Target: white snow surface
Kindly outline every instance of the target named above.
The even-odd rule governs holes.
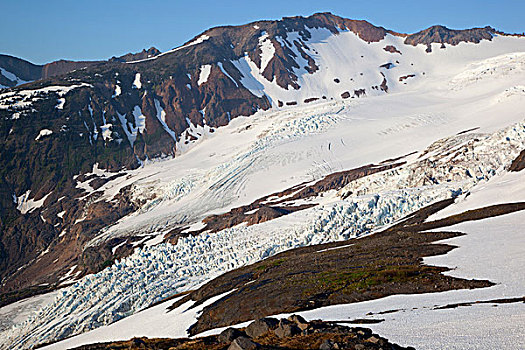
[[[525,327],[525,304],[521,302],[506,304],[487,303],[440,310],[435,308],[457,303],[483,301],[507,298],[517,298],[525,296],[525,275],[523,268],[525,261],[525,236],[521,228],[525,217],[525,211],[520,211],[498,217],[464,223],[441,229],[462,232],[467,235],[442,241],[459,247],[445,255],[425,258],[424,262],[431,265],[446,266],[452,268],[447,275],[463,278],[487,279],[497,284],[493,287],[473,290],[458,290],[438,293],[415,295],[398,295],[361,303],[332,306],[300,313],[307,319],[348,320],[364,318],[385,319],[383,323],[366,325],[375,331],[392,341],[405,346],[413,346],[419,349],[525,349],[525,336],[521,330]],[[520,201],[525,200],[525,192],[521,191]],[[516,198],[513,194],[504,201],[511,201]],[[396,310],[391,313],[377,314],[389,310]],[[522,185],[517,183],[515,189],[520,189]],[[522,184],[525,174],[520,173]]]
[[[136,73],[135,78],[133,82],[132,87],[137,89],[141,89],[142,85],[141,80],[141,75],[140,73]]]
[[[261,65],[260,72],[262,73],[265,69],[269,62],[273,57],[275,53],[275,49],[274,45],[266,32],[263,32],[259,38],[259,46],[261,50]]]
[[[197,319],[200,314],[205,307],[222,298],[233,291],[230,291],[210,298],[198,306],[193,306],[194,301],[188,301],[172,311],[167,310],[170,306],[182,297],[177,298],[163,302],[155,306],[129,317],[114,323],[110,325],[101,327],[92,331],[43,348],[47,350],[70,348],[92,343],[94,338],[104,342],[124,340],[139,336],[140,337],[175,338],[188,337],[187,330]]]
[[[157,99],[154,99],[154,102],[157,113],[157,118],[163,127],[166,132],[172,137],[174,141],[178,141],[176,135],[174,131],[170,129],[166,122],[166,114],[160,103]]]
[[[38,200],[34,200],[34,198],[29,199],[29,198],[31,191],[29,190],[17,198],[16,205],[17,203],[17,210],[18,210],[23,214],[25,214],[43,206],[44,203],[47,198],[51,193],[51,192],[47,194],[40,199]]]
[[[46,136],[52,135],[53,131],[49,129],[43,129],[39,131],[39,133],[35,139],[35,141],[37,141]]]
[[[211,65],[207,64],[209,65],[204,65],[200,67],[200,71],[199,75],[198,84],[199,86],[206,82],[207,82],[209,76],[211,72]]]
[[[112,96],[112,98],[114,98],[120,96],[122,91],[121,92],[121,88],[118,84],[115,86],[115,90]]]
[[[63,109],[66,102],[66,99],[65,98],[62,98],[58,99],[58,105],[54,108],[62,110]]]
[[[129,142],[132,148],[139,133],[143,133],[145,129],[146,125],[146,116],[143,115],[140,107],[138,105],[133,108],[132,114],[135,123],[131,123],[127,120],[126,115],[121,115],[118,111],[117,114],[119,119]]]

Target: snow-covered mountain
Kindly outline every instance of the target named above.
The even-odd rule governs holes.
[[[0,55],[0,89],[12,87],[26,83],[30,81],[36,80],[41,77],[41,67],[24,60],[15,57],[4,55]]]
[[[86,68],[89,66],[106,63],[104,61],[75,61],[61,60],[52,62],[42,65],[37,65],[19,58],[7,55],[0,54],[0,89],[12,88],[23,84],[42,79],[62,75],[74,70]],[[150,49],[142,51],[138,53],[131,53],[118,57],[112,57],[109,62],[126,62],[144,59],[160,54],[158,49],[151,47]]]
[[[118,321],[172,295],[195,288],[228,271],[297,247],[344,240],[365,235],[438,201],[461,196],[507,174],[525,147],[525,37],[501,33],[489,27],[454,31],[438,25],[408,36],[370,24],[323,13],[311,16],[256,22],[241,26],[212,28],[178,48],[162,53],[150,49],[134,56],[125,56],[0,92],[2,194],[0,210],[2,217],[0,272],[4,303],[29,295],[61,287],[56,297],[19,324],[0,333],[5,348],[25,348],[75,335]]]

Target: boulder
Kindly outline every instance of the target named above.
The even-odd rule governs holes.
[[[274,333],[277,337],[281,338],[290,337],[301,333],[301,331],[297,326],[297,325],[286,319],[281,319],[278,326],[274,331]]]
[[[146,346],[146,344],[144,340],[139,338],[134,338],[132,339],[133,345],[134,347],[141,348],[145,348]]]
[[[279,320],[272,318],[263,318],[254,321],[248,325],[245,331],[248,336],[252,338],[256,338],[268,332],[277,328],[279,324]]]
[[[321,345],[320,344],[319,350],[331,350],[340,349],[339,345],[336,343],[330,340],[326,339],[326,341],[325,339]]]
[[[288,320],[296,324],[298,328],[302,331],[306,330],[309,326],[309,324],[302,316],[293,314],[295,315],[288,316]]]
[[[261,346],[259,344],[254,342],[250,339],[246,337],[242,336],[240,336],[233,341],[228,348],[228,350],[252,350],[257,349]]]
[[[235,328],[229,327],[220,333],[218,337],[219,342],[224,343],[229,343],[236,339],[237,338],[245,335],[245,333]]]
[[[289,321],[297,324],[304,323],[308,323],[302,316],[295,314],[293,314],[286,319]]]
[[[374,343],[378,343],[380,339],[379,338],[375,336],[370,336],[372,337],[368,338],[368,341]]]

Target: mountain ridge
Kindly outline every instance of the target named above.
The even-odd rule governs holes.
[[[301,16],[284,17],[280,20],[260,20],[241,25],[226,25],[213,27],[204,31],[178,47],[163,53],[154,47],[138,53],[128,53],[118,57],[114,56],[108,60],[76,61],[61,59],[41,65],[37,65],[23,59],[10,55],[0,54],[0,64],[6,60],[22,60],[26,64],[42,68],[43,72],[39,74],[23,75],[22,78],[27,81],[50,77],[67,73],[72,70],[100,63],[104,63],[112,61],[123,62],[129,62],[147,60],[183,47],[208,33],[222,30],[242,28],[247,26],[261,24],[273,24],[285,21],[297,22],[307,20],[306,24],[315,25],[327,25],[330,30],[335,33],[335,28],[343,28],[349,24],[346,28],[352,30],[364,40],[369,42],[376,41],[380,35],[388,33],[406,38],[405,43],[412,45],[438,43],[456,45],[460,42],[478,42],[482,40],[491,40],[489,33],[511,36],[523,36],[525,33],[507,33],[497,30],[490,26],[461,29],[451,29],[441,25],[434,25],[414,33],[403,33],[377,26],[366,20],[354,20],[336,16],[329,12],[319,12],[307,17]],[[3,64],[13,69],[13,64]]]
[[[0,86],[2,85],[6,88],[11,88],[34,81],[62,75],[77,69],[81,69],[90,66],[114,61],[117,62],[127,62],[151,57],[160,53],[160,51],[154,47],[148,49],[144,49],[140,52],[136,53],[130,53],[117,57],[114,56],[106,61],[102,60],[90,61],[77,61],[61,59],[40,65],[37,65],[24,59],[9,55],[4,54],[0,54],[0,67],[5,71],[0,73]],[[13,79],[12,74],[19,79]]]

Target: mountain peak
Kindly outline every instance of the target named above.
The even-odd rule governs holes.
[[[415,46],[419,44],[427,45],[428,46],[433,43],[456,45],[462,42],[480,43],[483,40],[491,40],[496,33],[494,28],[487,26],[482,28],[462,29],[463,30],[450,29],[442,25],[435,25],[421,31],[408,35],[405,40],[405,44],[407,44]]]
[[[136,53],[128,53],[124,55],[117,57],[113,57],[108,61],[121,62],[130,62],[150,58],[158,55],[162,52],[161,51],[154,47],[150,47],[149,49],[144,49],[140,52]]]

